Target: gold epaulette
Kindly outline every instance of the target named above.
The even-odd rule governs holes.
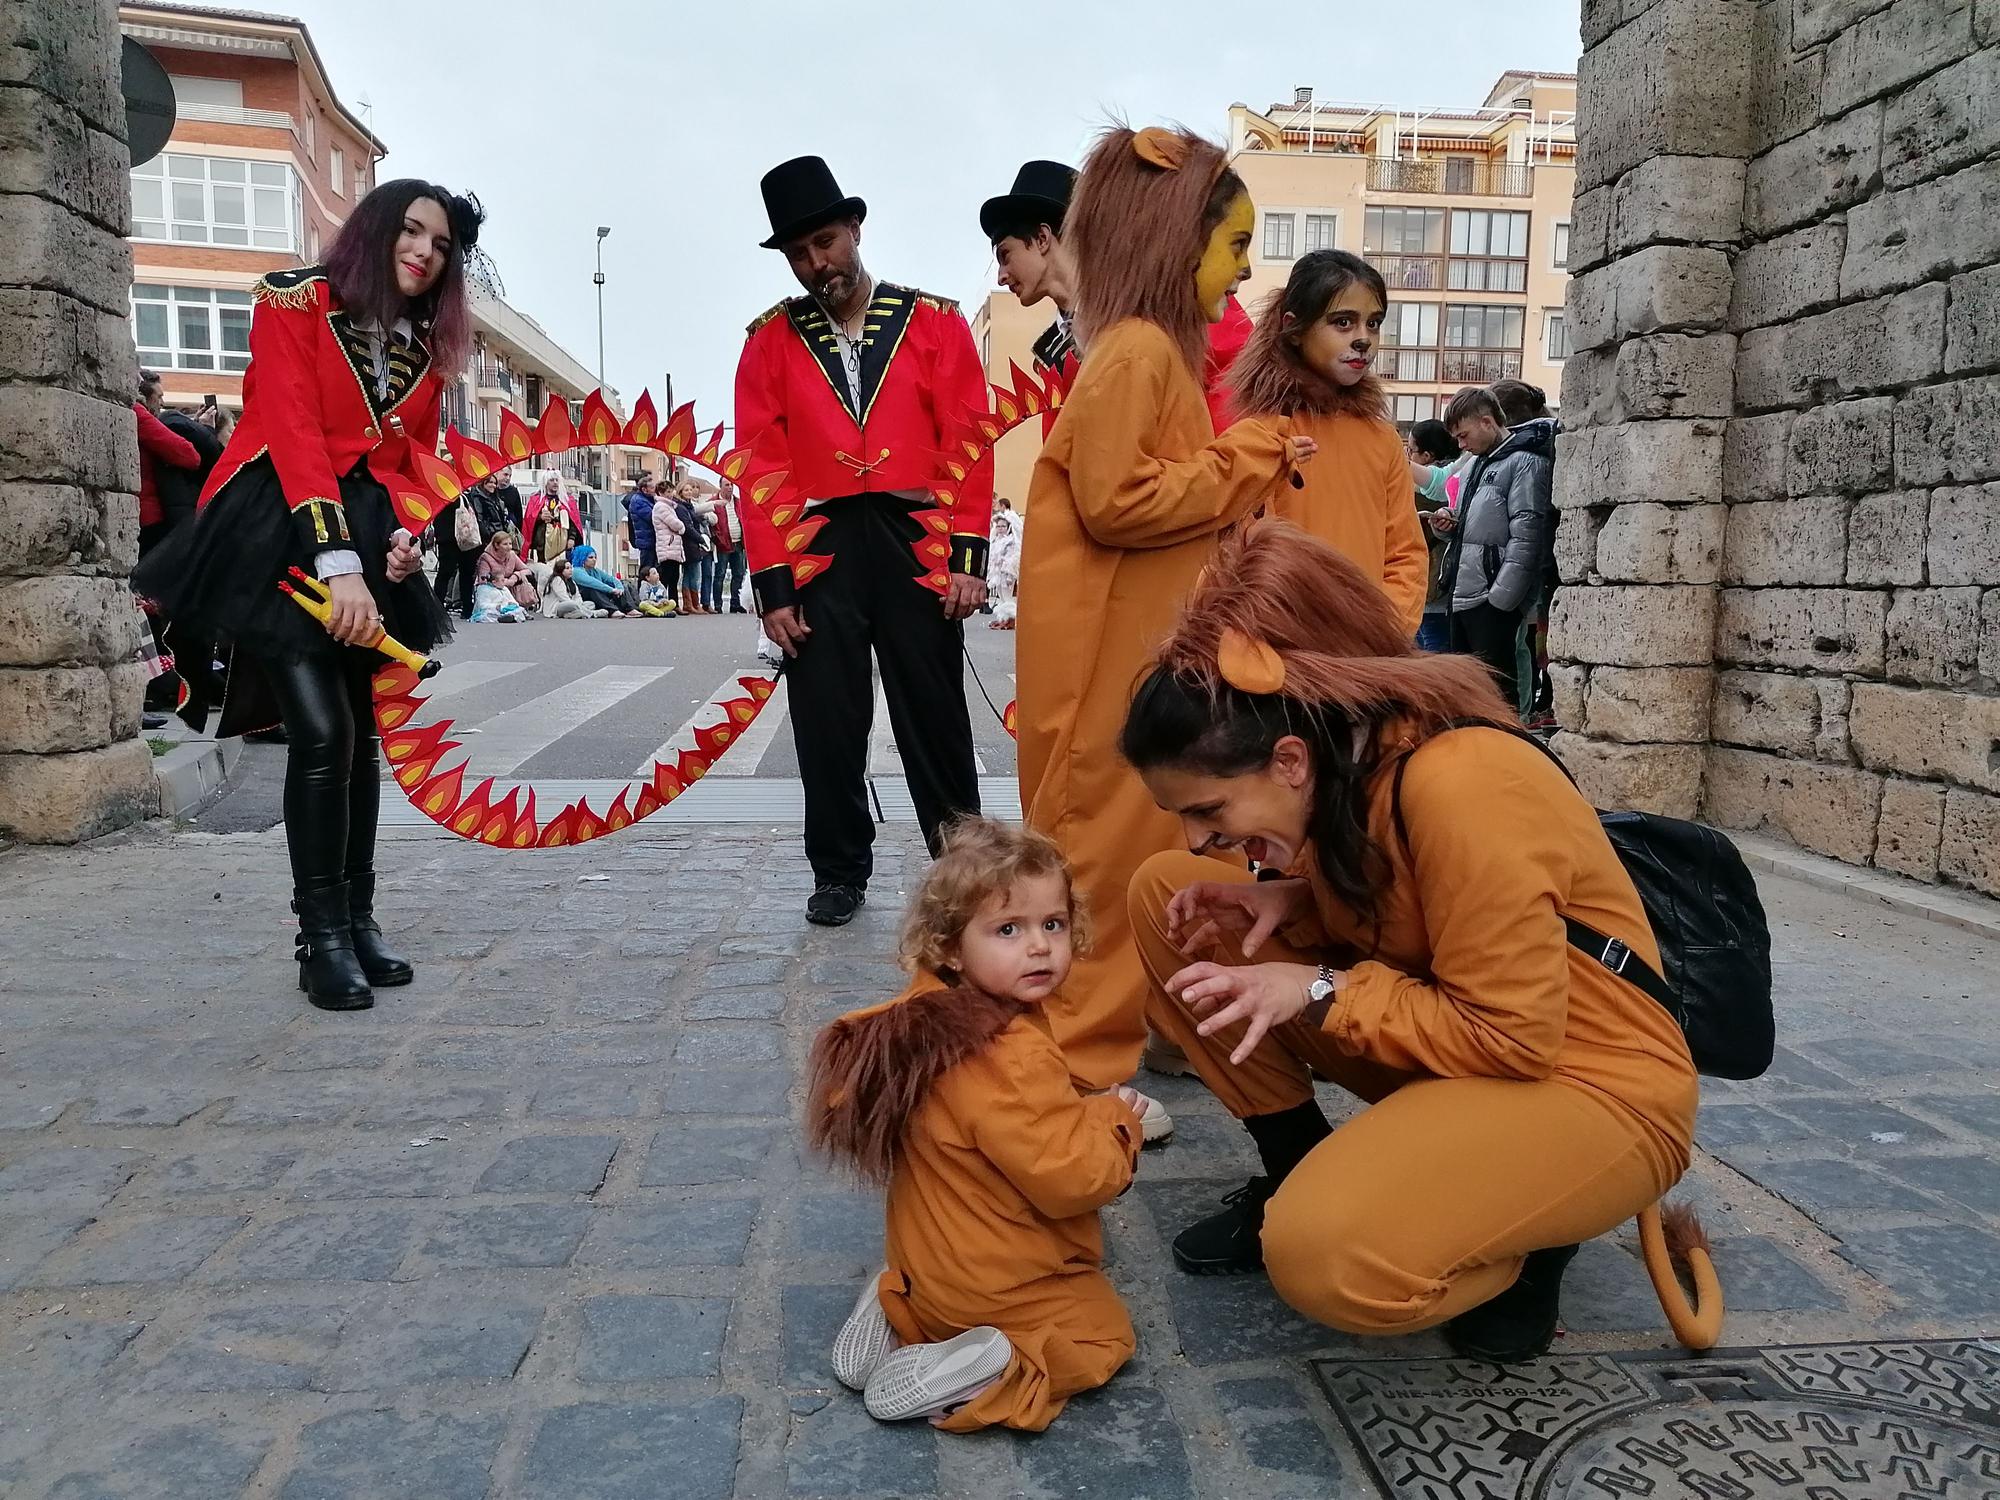
[[[269,272],[258,281],[252,291],[253,300],[297,311],[312,311],[316,298],[315,285],[327,283],[328,278],[325,267],[315,265]]]
[[[960,313],[960,305],[954,300],[919,290],[912,289],[917,302],[941,313],[956,315]]]
[[[788,304],[782,301],[761,314],[748,325],[746,332],[748,336],[753,336],[775,319],[785,314]]]

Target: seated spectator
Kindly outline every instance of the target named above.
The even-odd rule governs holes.
[[[650,617],[673,617],[676,612],[674,599],[662,581],[659,567],[647,567],[641,575],[638,608],[640,613]]]
[[[474,610],[469,620],[473,623],[523,623],[528,617],[527,613],[510,592],[495,583],[488,581],[474,584]]]
[[[572,578],[570,560],[564,556],[549,565],[543,589],[543,615],[549,619],[602,618],[606,613],[583,599]]]
[[[622,581],[598,568],[596,548],[580,543],[571,553],[571,574],[578,590],[586,601],[614,618],[631,618],[637,616],[637,602]]]
[[[508,592],[523,609],[533,612],[540,602],[529,567],[515,550],[513,533],[503,529],[494,533],[481,553],[475,576],[475,584],[492,584]]]

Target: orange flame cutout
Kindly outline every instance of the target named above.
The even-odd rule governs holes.
[[[391,663],[378,670],[371,679],[372,690],[379,697],[403,697],[414,691],[418,685],[419,680],[414,672],[401,664]]]
[[[539,424],[536,448],[545,453],[559,453],[577,446],[575,431],[567,401],[558,396],[547,399]]]
[[[807,556],[793,561],[790,565],[796,586],[801,586],[825,570],[827,559],[811,556]]]
[[[575,828],[578,816],[578,806],[568,806],[542,828],[537,842],[539,847],[559,847],[575,842]]]
[[[788,476],[788,471],[783,469],[774,469],[765,473],[752,481],[750,489],[750,499],[755,503],[764,503],[777,493]]]
[[[462,800],[451,814],[447,826],[463,837],[474,837],[485,823],[490,809],[489,797],[493,786],[492,778],[488,777],[469,795]]]
[[[410,455],[418,476],[441,503],[449,503],[456,500],[463,492],[464,486],[450,466],[418,447],[411,446]]]
[[[951,518],[945,514],[934,510],[921,513],[919,518],[936,534],[946,537],[950,536]]]
[[[722,705],[726,711],[731,721],[739,726],[746,726],[753,721],[759,710],[759,705],[748,699],[735,699]]]
[[[634,806],[633,821],[642,821],[665,805],[664,800],[654,791],[653,786],[649,785],[642,788]]]
[[[738,678],[738,683],[746,689],[760,706],[772,696],[776,687],[776,679],[746,676]]]
[[[618,441],[621,428],[601,390],[593,391],[585,398],[577,431],[578,438],[586,446],[602,446]]]
[[[408,722],[417,712],[419,705],[414,700],[398,698],[394,699],[378,700],[376,716],[378,730],[393,730]]]
[[[676,798],[685,790],[687,783],[675,765],[664,761],[654,761],[652,788],[663,804]]]
[[[828,523],[825,514],[817,514],[809,517],[784,533],[783,542],[786,551],[793,553],[803,553],[817,534]]]
[[[716,465],[716,471],[724,478],[734,481],[739,480],[746,469],[753,455],[753,450],[747,446],[740,446],[723,455]]]
[[[704,777],[710,769],[711,763],[709,759],[696,751],[688,750],[679,753],[677,767],[685,782],[690,785]]]
[[[715,466],[721,452],[721,440],[727,424],[718,424],[708,440],[694,457],[693,461],[712,470]]]
[[[637,446],[650,446],[658,433],[658,421],[657,412],[649,391],[644,391],[635,405],[633,415],[626,425],[620,441],[626,444]]]
[[[461,762],[448,771],[437,774],[424,783],[411,797],[412,802],[435,821],[443,822],[458,802],[465,763]]]
[[[535,452],[533,432],[511,408],[503,406],[500,413],[498,449],[509,462],[526,462]]]
[[[692,451],[697,435],[693,417],[693,402],[682,404],[672,413],[657,445],[665,453],[675,456],[683,455]]]
[[[515,848],[527,848],[534,847],[539,837],[539,831],[536,820],[536,803],[534,790],[531,786],[527,791],[524,807],[509,836],[509,846]]]
[[[586,842],[601,836],[607,831],[606,823],[592,811],[586,799],[578,802],[574,835],[577,842]]]
[[[468,486],[505,467],[507,462],[497,450],[484,443],[466,436],[454,425],[447,428],[445,442],[458,473]]]
[[[951,548],[949,541],[939,538],[932,538],[921,544],[917,550],[918,560],[941,564],[949,559]]]
[[[1010,392],[996,385],[992,388],[994,408],[1001,421],[1010,428],[1022,419],[1023,413],[1021,405]]]
[[[1018,738],[1018,700],[1011,700],[1004,710],[1002,717],[1003,726],[1008,734],[1013,737]]]
[[[620,791],[605,818],[605,832],[617,832],[630,825],[634,820],[631,810],[626,806],[629,788]]]
[[[732,725],[725,723],[696,729],[694,733],[697,749],[706,760],[712,763],[736,737],[736,731]]]
[[[942,595],[948,591],[949,585],[949,578],[943,571],[934,571],[919,580],[922,587]]]
[[[789,526],[802,512],[803,506],[794,500],[772,507],[770,518],[774,526],[781,529]]]

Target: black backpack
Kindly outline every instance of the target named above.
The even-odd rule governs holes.
[[[1661,954],[1664,977],[1622,943],[1564,914],[1570,943],[1662,1004],[1680,1025],[1699,1073],[1738,1080],[1762,1076],[1772,1061],[1775,1042],[1769,928],[1753,878],[1736,847],[1721,833],[1701,825],[1646,812],[1598,812],[1599,822],[1636,887]],[[1480,720],[1456,720],[1447,729],[1485,726],[1532,743],[1574,781],[1552,750],[1527,732]],[[1391,807],[1399,835],[1409,847],[1399,801],[1407,754],[1396,765]]]

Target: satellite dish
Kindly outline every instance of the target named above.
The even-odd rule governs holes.
[[[121,66],[123,94],[131,164],[136,167],[154,159],[166,145],[178,118],[172,81],[162,65],[147,48],[129,36],[123,38]]]

